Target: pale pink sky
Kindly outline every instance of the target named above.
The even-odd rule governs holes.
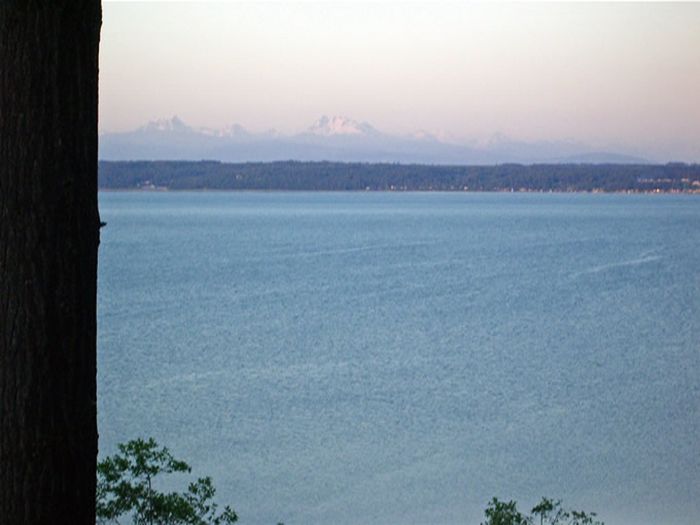
[[[155,118],[177,115],[192,125],[218,128],[237,123],[255,131],[273,128],[290,133],[306,128],[322,114],[338,114],[368,122],[388,133],[407,133],[422,129],[445,132],[465,140],[482,140],[497,132],[522,140],[575,140],[602,147],[623,147],[648,158],[700,161],[700,3],[413,3],[389,2],[339,3],[239,3],[105,2],[101,50],[100,123],[101,131],[127,131]]]

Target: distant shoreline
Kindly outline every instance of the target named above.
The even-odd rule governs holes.
[[[340,193],[357,194],[383,193],[402,194],[416,193],[425,194],[436,194],[440,193],[451,194],[552,194],[561,195],[571,194],[590,195],[700,195],[700,190],[690,191],[628,191],[624,190],[614,191],[586,191],[582,190],[572,191],[546,191],[540,190],[518,191],[476,190],[388,190],[327,190],[285,189],[211,189],[207,188],[195,189],[181,189],[159,188],[155,189],[133,188],[105,188],[99,187],[97,191],[107,193],[136,193],[151,194],[174,193],[331,193],[336,194]]]
[[[700,165],[675,163],[665,164],[505,164],[490,166],[427,165],[413,164],[313,162],[285,161],[277,162],[223,163],[214,161],[99,161],[99,189],[103,191],[136,191],[151,192],[174,191],[263,191],[402,192],[499,193],[592,193],[633,194],[700,194]]]

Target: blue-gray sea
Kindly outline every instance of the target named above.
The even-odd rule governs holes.
[[[98,402],[101,456],[115,452],[117,442],[150,435],[193,466],[193,474],[213,476],[220,503],[232,503],[244,525],[385,524],[478,524],[491,496],[515,500],[527,511],[544,495],[563,498],[565,505],[596,512],[608,525],[700,524],[700,200],[697,196],[661,195],[377,193],[100,193],[103,227],[99,266]]]

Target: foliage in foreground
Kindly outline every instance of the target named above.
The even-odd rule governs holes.
[[[567,510],[562,507],[561,500],[554,500],[544,497],[531,511],[529,516],[522,514],[518,509],[515,501],[503,502],[494,497],[485,511],[486,521],[480,525],[604,525],[604,523],[596,520],[596,514],[573,510]]]
[[[191,472],[190,466],[183,461],[175,459],[166,447],[161,447],[151,438],[147,440],[137,439],[118,445],[119,453],[109,457],[97,464],[97,493],[96,510],[98,524],[119,523],[118,519],[125,516],[131,518],[134,525],[231,525],[239,519],[234,510],[227,506],[219,514],[217,504],[213,502],[215,491],[210,477],[199,478],[190,484],[185,492],[161,492],[154,488],[154,479],[162,474]],[[486,521],[480,525],[605,525],[595,519],[596,514],[564,509],[560,500],[554,500],[544,497],[531,511],[531,515],[524,515],[518,509],[515,501],[501,501],[495,496],[489,503],[485,511]]]
[[[199,478],[190,484],[185,492],[160,492],[154,486],[154,479],[162,474],[177,473],[188,473],[192,470],[188,464],[173,457],[167,448],[161,447],[151,438],[147,440],[137,439],[118,446],[120,452],[97,463],[97,492],[96,511],[98,523],[118,522],[119,517],[130,517],[134,525],[229,525],[235,523],[238,518],[234,510],[227,506],[219,514],[217,504],[213,502],[215,490],[210,477]]]

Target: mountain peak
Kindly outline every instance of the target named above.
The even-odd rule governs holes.
[[[431,131],[421,129],[407,136],[410,138],[421,141],[429,141],[455,145],[460,144],[460,140],[448,132],[443,130]]]
[[[365,122],[361,123],[344,116],[335,116],[329,117],[323,114],[307,131],[312,134],[324,136],[345,135],[361,135],[376,134],[377,132],[371,125]]]
[[[204,128],[199,128],[198,131],[203,134],[214,137],[223,138],[245,138],[250,136],[248,130],[239,124],[235,123],[222,129]]]
[[[359,122],[344,116],[323,116],[303,132],[291,135],[270,131],[260,133],[248,131],[237,123],[222,129],[191,127],[176,116],[170,118],[155,120],[131,132],[107,133],[100,135],[100,158],[114,160],[163,159],[184,160],[204,158],[223,161],[236,162],[289,160],[324,160],[348,162],[366,161],[451,164],[488,164],[514,162],[523,163],[627,163],[644,161],[618,152],[601,151],[573,141],[546,141],[526,142],[498,134],[484,141],[465,142],[445,132],[423,130],[411,135],[384,134],[365,122]]]
[[[141,128],[142,131],[176,131],[180,132],[187,131],[191,131],[191,128],[175,114],[172,118],[162,118],[150,122]]]

